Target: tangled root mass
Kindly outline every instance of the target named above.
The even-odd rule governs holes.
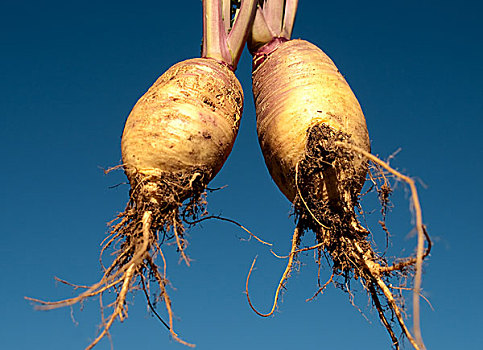
[[[83,291],[76,297],[55,302],[49,302],[31,298],[26,298],[37,303],[37,308],[47,310],[80,303],[89,298],[99,296],[102,320],[100,333],[86,349],[91,349],[105,336],[109,336],[109,330],[116,318],[122,321],[127,317],[127,297],[130,292],[142,290],[153,313],[169,330],[172,338],[185,345],[194,346],[179,338],[173,329],[173,314],[170,300],[166,288],[169,282],[166,276],[166,262],[161,247],[165,241],[173,239],[183,260],[189,265],[189,260],[185,253],[186,241],[184,235],[184,220],[195,221],[205,213],[205,196],[206,180],[212,175],[205,171],[197,169],[186,174],[157,176],[138,173],[130,179],[131,184],[130,199],[125,209],[111,224],[111,231],[102,244],[100,259],[103,270],[103,277],[93,286],[81,286],[61,281]],[[169,321],[165,322],[157,312],[155,306],[160,302],[164,303]],[[102,256],[108,249],[113,251],[114,259],[106,268],[102,261]],[[107,304],[103,300],[104,292],[114,292],[116,299]],[[106,315],[108,308],[111,312]]]
[[[183,222],[185,218],[194,221],[205,212],[205,185],[203,180],[207,177],[205,172],[201,170],[196,170],[186,174],[172,175],[164,174],[160,176],[137,174],[131,181],[130,199],[124,212],[120,213],[117,218],[119,222],[111,232],[111,236],[120,235],[123,239],[121,250],[130,252],[135,246],[134,242],[140,237],[139,229],[142,222],[142,216],[147,212],[151,213],[152,219],[150,229],[156,237],[155,242],[160,244],[167,240],[176,238],[178,250],[189,266],[189,261],[184,254],[186,242],[184,238],[184,227]],[[151,249],[156,246],[150,244]]]
[[[399,349],[399,340],[394,331],[396,322],[416,350],[425,349],[419,330],[419,304],[413,306],[416,336],[412,335],[404,321],[404,301],[401,290],[412,290],[406,287],[406,282],[413,274],[416,266],[429,254],[431,243],[423,225],[419,224],[428,244],[424,253],[419,248],[420,241],[418,241],[418,256],[399,259],[391,262],[373,248],[369,240],[370,232],[359,223],[355,208],[359,208],[360,191],[364,183],[368,162],[362,162],[364,169],[354,169],[355,157],[365,157],[373,163],[384,182],[376,187],[382,208],[381,213],[385,217],[391,191],[383,168],[410,184],[413,195],[413,202],[419,204],[415,187],[412,180],[394,170],[371,154],[352,145],[350,137],[325,125],[314,125],[307,132],[308,138],[304,157],[297,165],[294,176],[297,193],[293,203],[297,224],[292,240],[292,246],[287,266],[277,289],[271,313],[262,314],[253,307],[248,294],[248,283],[253,266],[247,278],[247,295],[249,304],[256,313],[262,316],[270,316],[274,312],[280,291],[290,274],[292,266],[297,254],[303,251],[318,249],[318,265],[324,255],[332,269],[332,275],[327,283],[320,287],[314,297],[323,291],[330,282],[352,295],[350,288],[350,282],[355,279],[360,281],[370,297],[381,321],[388,332],[395,348]],[[318,244],[309,248],[299,248],[300,239],[308,230],[315,233]],[[380,222],[384,231],[389,234],[384,220]],[[418,218],[421,222],[420,210],[416,210]],[[419,291],[419,285],[414,288],[416,295]],[[419,280],[416,272],[415,285]]]
[[[318,242],[323,244],[324,248],[331,258],[334,273],[349,279],[351,274],[359,272],[351,261],[350,251],[354,248],[347,245],[349,241],[357,242],[365,252],[369,252],[371,248],[367,238],[369,232],[359,224],[354,208],[358,205],[361,185],[364,181],[352,166],[355,154],[346,148],[338,146],[338,142],[348,143],[350,140],[348,135],[324,125],[316,125],[309,130],[305,156],[298,165],[297,183],[298,191],[294,203],[294,209],[301,235],[308,230],[315,232]]]

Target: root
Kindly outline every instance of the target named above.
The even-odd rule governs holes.
[[[388,331],[393,342],[393,346],[398,350],[399,348],[399,342],[393,331],[391,326],[387,320],[385,316],[383,308],[378,297],[377,292],[372,283],[369,283],[368,287],[374,303],[378,312],[380,319],[384,326]]]
[[[289,278],[293,263],[297,250],[298,244],[300,237],[299,227],[296,227],[292,238],[292,244],[288,262],[285,270],[281,278],[275,293],[273,304],[270,312],[265,314],[258,311],[253,305],[249,296],[249,289],[248,291],[249,280],[255,264],[256,258],[254,260],[248,274],[246,282],[246,294],[248,302],[251,308],[254,312],[260,316],[264,317],[268,317],[272,315],[276,309],[280,292],[285,283],[285,281]]]
[[[130,199],[122,213],[109,223],[111,230],[101,244],[101,250],[99,259],[103,274],[98,282],[90,286],[73,284],[60,279],[55,279],[83,292],[74,297],[53,302],[27,297],[25,298],[35,303],[35,308],[41,310],[49,310],[82,303],[88,298],[99,297],[101,319],[100,332],[86,349],[91,349],[106,336],[110,339],[109,331],[116,319],[122,322],[128,317],[127,299],[130,292],[143,291],[150,309],[169,331],[172,338],[181,344],[191,347],[195,345],[182,340],[174,330],[173,325],[174,318],[170,300],[166,288],[168,282],[166,273],[167,265],[161,246],[165,240],[174,239],[182,260],[189,266],[190,261],[185,252],[187,244],[184,235],[183,219],[188,219],[194,222],[201,216],[206,215],[206,184],[213,176],[211,168],[196,168],[177,173],[169,173],[154,169],[145,169],[139,171],[124,164],[106,171],[123,168],[130,182]],[[165,322],[154,308],[161,299],[164,303],[169,320]],[[111,262],[106,268],[103,263],[103,255],[108,249],[113,251]],[[114,296],[112,303],[105,303],[103,299],[105,291]],[[155,286],[154,305],[151,301],[151,284]],[[164,264],[161,271],[156,262],[159,256]]]
[[[141,276],[142,278],[141,277],[142,288],[146,298],[146,300],[150,309],[153,313],[164,326],[169,330],[171,330],[170,326],[165,322],[157,312],[151,301],[149,294],[149,286],[146,286],[145,280],[145,276]]]
[[[368,251],[364,251],[357,242],[353,242],[357,252],[352,251],[355,260],[360,262],[364,269],[361,273],[361,277],[366,280],[368,288],[375,304],[382,322],[388,331],[397,349],[399,347],[398,342],[390,325],[387,321],[384,315],[384,311],[378,298],[374,283],[377,285],[382,292],[388,305],[396,317],[403,332],[416,350],[421,350],[425,348],[420,346],[411,334],[404,321],[401,311],[388,287],[387,286],[380,276],[384,269],[379,264],[374,262],[370,256],[373,254],[372,250]],[[351,242],[347,242],[349,246]]]
[[[378,158],[366,151],[354,145],[347,143],[338,142],[337,144],[347,148],[349,148],[359,153],[376,164],[377,164],[395,176],[408,184],[411,190],[412,198],[412,204],[414,211],[416,222],[416,227],[418,234],[417,252],[415,262],[415,271],[413,297],[413,327],[415,342],[420,349],[425,349],[421,333],[420,324],[420,303],[419,296],[421,291],[422,277],[422,264],[423,260],[429,253],[431,247],[431,243],[422,221],[422,211],[414,179],[400,173]],[[424,242],[426,238],[429,246],[424,253]],[[390,293],[389,289],[384,285],[387,290]]]
[[[317,217],[312,211],[308,205],[301,192],[298,183],[299,183],[298,179],[299,173],[299,167],[300,163],[299,161],[296,165],[295,170],[295,184],[297,191],[297,193],[298,197],[303,204],[305,208],[310,215],[317,223],[319,225],[324,228],[328,229],[330,227],[325,226]]]
[[[184,247],[180,232],[184,229],[179,226],[179,219],[176,206],[166,212],[160,212],[157,206],[149,203],[138,209],[139,202],[129,204],[124,213],[118,215],[119,223],[113,226],[110,235],[104,240],[104,244],[101,249],[101,256],[110,246],[119,244],[120,248],[116,252],[116,256],[108,268],[103,266],[103,276],[98,282],[90,286],[76,285],[60,279],[56,279],[77,289],[85,289],[77,297],[52,302],[26,297],[26,299],[34,302],[38,310],[49,310],[81,303],[89,298],[99,296],[101,305],[101,331],[85,350],[92,349],[102,339],[109,334],[110,329],[116,319],[122,322],[128,317],[127,300],[128,293],[142,287],[149,306],[160,321],[168,328],[173,339],[187,346],[195,346],[180,338],[173,330],[173,314],[169,297],[166,288],[166,262],[158,241],[158,232],[161,231],[165,233],[171,228],[176,239],[182,257],[189,265],[189,261],[184,252]],[[149,295],[149,284],[145,284],[151,276],[155,280],[159,290],[158,295],[163,299],[169,318],[169,325],[159,316],[151,302]],[[116,299],[104,308],[101,294],[108,291],[115,291]],[[164,265],[162,275],[154,260],[160,254]],[[106,308],[112,308],[112,312],[106,317],[105,313]]]
[[[180,235],[179,233],[178,235],[178,230],[176,221],[174,221],[173,224],[173,231],[176,239],[177,247],[178,245],[178,250],[180,253],[182,258],[185,262],[187,266],[190,266],[190,261],[186,255],[184,251],[184,242],[181,240]]]
[[[188,224],[193,225],[202,222],[202,221],[214,219],[231,223],[239,227],[246,232],[252,237],[262,244],[270,246],[274,245],[273,244],[265,241],[260,238],[254,234],[249,230],[241,224],[234,220],[216,215],[210,215],[194,221],[190,221],[185,218],[182,219]]]
[[[353,279],[359,280],[370,296],[381,321],[388,333],[395,348],[399,349],[400,345],[393,327],[396,322],[415,350],[425,350],[420,329],[420,314],[419,297],[421,289],[422,261],[430,254],[431,242],[422,221],[422,214],[414,180],[400,173],[368,152],[352,144],[349,136],[324,125],[316,125],[307,130],[307,140],[304,158],[299,161],[294,170],[296,193],[294,207],[297,225],[292,242],[292,249],[287,257],[280,256],[271,251],[276,257],[289,259],[285,270],[276,291],[271,312],[264,314],[254,308],[248,295],[248,282],[255,263],[254,261],[247,278],[246,285],[247,298],[251,308],[259,315],[265,317],[272,315],[277,305],[279,294],[290,274],[294,258],[298,252],[318,249],[319,253],[318,263],[319,267],[322,251],[332,269],[332,275],[324,285],[320,285],[320,271],[318,277],[318,289],[311,300],[324,291],[327,286],[331,283],[352,295],[349,282]],[[373,187],[377,190],[381,204],[382,228],[386,233],[387,242],[390,236],[384,220],[390,205],[389,196],[392,190],[389,186],[388,173],[408,184],[412,194],[411,204],[414,210],[418,239],[416,256],[399,259],[393,263],[373,249],[370,239],[370,232],[360,224],[354,208],[361,208],[359,204],[359,194],[364,182],[369,160],[380,173],[370,177]],[[404,310],[388,286],[390,280],[396,277],[407,278],[414,273],[413,304],[413,332],[411,333],[404,320]],[[318,244],[305,248],[298,248],[299,238],[308,231],[314,231]],[[427,243],[426,250],[424,246],[425,239]]]
[[[169,326],[168,328],[173,339],[180,343],[189,347],[195,347],[195,345],[187,342],[183,340],[174,332],[173,327],[173,314],[171,306],[171,301],[167,293],[165,288],[167,280],[160,274],[157,266],[154,262],[150,256],[147,260],[150,267],[158,283],[161,290],[161,296],[163,297],[164,301],[169,317]]]
[[[81,288],[87,288],[87,290],[76,297],[55,302],[49,302],[31,298],[25,298],[37,303],[36,309],[43,310],[48,310],[71,305],[81,302],[88,298],[99,295],[108,290],[121,288],[113,305],[113,311],[107,319],[103,317],[102,331],[90,345],[85,350],[91,349],[106,335],[117,317],[122,322],[127,316],[126,297],[128,293],[132,288],[132,281],[135,274],[139,272],[143,264],[143,261],[148,253],[148,249],[151,238],[150,230],[152,221],[152,211],[145,211],[142,217],[142,234],[133,254],[129,262],[118,268],[116,272],[110,274],[117,266],[112,266],[106,270],[104,275],[100,281],[88,288],[85,286],[77,286]],[[117,264],[118,260],[117,258],[113,264]]]
[[[131,280],[136,266],[133,263],[128,269],[123,280],[123,283],[121,291],[119,294],[115,303],[115,310],[108,319],[106,323],[104,320],[103,329],[99,336],[84,350],[90,350],[108,333],[111,325],[118,316],[121,322],[127,317],[127,310],[124,306],[126,298],[127,292],[129,291],[130,287]]]
[[[307,302],[314,300],[318,295],[324,291],[329,284],[333,281],[334,273],[332,273],[331,277],[329,279],[324,285],[320,286],[316,293],[310,298],[306,299],[306,303]]]

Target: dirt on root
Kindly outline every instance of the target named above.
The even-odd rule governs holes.
[[[187,222],[190,227],[192,222],[196,222],[201,216],[206,215],[206,185],[212,174],[205,170],[195,169],[182,174],[147,175],[130,171],[130,199],[124,211],[118,215],[114,221],[110,223],[112,228],[102,247],[100,257],[101,265],[103,253],[109,249],[114,251],[115,257],[108,268],[104,268],[104,276],[100,283],[104,286],[108,285],[115,276],[120,276],[120,283],[114,286],[117,295],[110,318],[101,325],[107,333],[114,319],[127,317],[127,312],[123,307],[127,293],[137,290],[143,290],[145,297],[150,308],[155,315],[168,329],[173,339],[187,346],[194,346],[178,337],[173,328],[173,313],[170,299],[167,292],[168,279],[166,275],[167,262],[162,251],[162,246],[166,241],[174,240],[181,258],[189,267],[190,261],[185,252],[187,244],[185,237],[185,226]],[[166,321],[156,312],[156,307],[159,303],[164,304],[168,317]],[[132,276],[128,277],[129,268],[133,270]]]
[[[371,248],[367,238],[369,232],[359,224],[354,208],[358,205],[361,185],[364,181],[360,174],[366,172],[354,168],[354,158],[356,154],[344,147],[337,146],[337,142],[350,142],[350,137],[346,134],[324,125],[317,125],[309,129],[305,158],[299,163],[297,177],[297,195],[294,202],[294,209],[302,235],[306,230],[315,232],[318,242],[323,244],[325,251],[330,255],[333,269],[336,275],[342,275],[348,278],[357,273],[350,252],[353,248],[348,246],[347,240],[357,242],[366,252]]]
[[[52,302],[29,298],[37,304],[37,308],[46,310],[83,303],[87,299],[98,297],[100,302],[101,322],[99,333],[86,349],[91,349],[104,337],[109,335],[109,330],[116,319],[123,321],[128,315],[128,306],[127,299],[131,292],[140,291],[144,292],[147,303],[153,313],[168,329],[173,339],[190,347],[195,346],[183,340],[173,330],[173,313],[170,299],[167,292],[168,279],[166,275],[167,262],[162,251],[163,242],[174,239],[181,257],[189,266],[189,258],[185,255],[186,241],[184,235],[186,223],[191,226],[199,217],[205,214],[206,180],[211,178],[211,174],[198,169],[184,174],[154,176],[130,171],[130,199],[124,211],[117,216],[110,224],[111,230],[102,243],[100,258],[103,274],[102,278],[96,283],[90,286],[80,286],[61,280],[60,281],[83,291],[73,298]],[[166,322],[158,313],[156,306],[160,303],[165,305]],[[109,250],[111,258],[107,268],[103,263],[103,255]],[[102,301],[105,295],[109,302]]]
[[[160,176],[148,175],[138,173],[131,177],[130,199],[124,211],[118,215],[110,235],[120,233],[120,238],[123,238],[122,246],[130,246],[132,240],[140,235],[136,228],[140,225],[143,214],[148,211],[152,213],[151,231],[155,234],[158,245],[176,237],[176,233],[182,244],[179,250],[183,250],[186,244],[184,237],[184,228],[186,220],[191,222],[195,221],[201,216],[206,214],[206,184],[204,180],[211,178],[211,174],[199,169],[182,174],[164,174]]]
[[[403,303],[400,291],[396,291],[397,295],[393,295],[386,286],[392,283],[399,287],[401,281],[405,281],[411,276],[415,260],[410,258],[397,260],[395,264],[390,266],[386,258],[376,251],[370,243],[370,231],[360,224],[355,209],[359,207],[360,193],[369,162],[364,162],[362,171],[354,168],[355,158],[361,156],[349,147],[340,146],[342,143],[351,144],[350,136],[324,125],[316,125],[307,131],[308,137],[305,156],[299,163],[296,170],[296,178],[297,194],[294,201],[294,211],[300,233],[298,239],[308,231],[314,232],[318,242],[319,256],[317,264],[321,264],[321,257],[325,257],[332,270],[331,283],[352,295],[350,282],[355,279],[360,280],[370,296],[382,322],[389,333],[395,348],[399,348],[398,338],[394,331],[394,325],[399,323],[404,334],[411,337],[402,319]],[[391,191],[389,184],[386,180],[382,185],[376,187],[381,203],[381,214],[385,217]],[[381,226],[388,232],[383,219]],[[327,285],[326,283],[316,294],[320,293]]]

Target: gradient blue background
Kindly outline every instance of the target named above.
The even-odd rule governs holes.
[[[102,169],[120,163],[120,138],[124,121],[135,102],[167,67],[182,59],[198,56],[201,42],[201,1],[43,1],[2,1],[0,8],[0,146],[1,157],[0,188],[1,243],[0,248],[0,341],[2,349],[83,349],[94,336],[99,322],[98,303],[93,300],[73,309],[78,326],[72,323],[69,308],[38,313],[22,298],[27,295],[51,300],[72,296],[71,288],[54,283],[53,275],[82,284],[94,283],[100,275],[98,260],[99,245],[107,229],[106,225],[125,205],[129,186],[109,187],[126,181],[121,171],[104,176]],[[422,330],[428,349],[483,349],[481,292],[483,285],[481,210],[483,82],[482,6],[480,1],[301,1],[293,37],[308,39],[327,51],[351,84],[365,112],[374,152],[385,159],[401,146],[402,150],[390,163],[405,173],[421,179],[419,188],[425,222],[434,240],[434,249],[425,267],[423,287],[435,310],[422,300]],[[350,303],[348,295],[331,287],[314,302],[304,302],[316,289],[316,267],[311,254],[301,255],[299,270],[293,274],[276,316],[264,320],[250,311],[243,293],[246,274],[255,255],[260,256],[250,285],[254,303],[266,311],[285,263],[255,241],[245,242],[246,234],[235,226],[220,222],[209,222],[190,232],[188,255],[194,260],[191,268],[181,264],[173,246],[165,247],[169,260],[168,275],[175,289],[170,291],[176,316],[176,330],[185,339],[196,343],[198,349],[390,349],[390,340],[357,282],[353,283],[356,303],[368,320]],[[209,196],[209,212],[236,219],[273,244],[280,254],[288,251],[293,227],[289,203],[278,191],[265,168],[256,138],[254,113],[250,88],[250,57],[245,51],[237,71],[247,96],[244,115],[236,145],[226,165],[211,185],[228,187]],[[111,328],[115,349],[183,349],[149,313],[142,295],[137,294],[130,306],[128,320]],[[410,254],[414,249],[407,189],[398,183],[389,223],[394,236],[393,253]],[[369,220],[377,221],[377,207],[369,199],[367,211],[376,210]],[[383,234],[375,229],[375,241],[384,242]],[[103,340],[97,349],[110,349],[109,341]],[[302,244],[312,244],[314,239],[308,236]],[[330,274],[326,268],[321,275],[326,279]]]

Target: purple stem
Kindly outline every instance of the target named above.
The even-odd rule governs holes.
[[[222,11],[223,15],[222,19],[224,23],[225,32],[228,33],[230,29],[231,20],[231,9],[232,1],[230,0],[221,0],[222,2]]]
[[[235,69],[246,41],[251,24],[255,15],[257,0],[241,0],[240,8],[232,27],[230,13],[232,0],[203,0],[203,40],[202,57],[209,57],[228,64],[234,71]]]
[[[224,26],[222,15],[222,5],[221,0],[203,0],[203,42],[202,57],[209,57],[230,64],[230,56],[226,46],[226,32]]]
[[[255,16],[257,5],[258,0],[241,0],[240,8],[232,28],[228,36],[227,45],[231,53],[232,57],[234,63],[232,64],[235,68],[239,60],[247,39],[251,25]]]
[[[263,8],[264,16],[267,22],[268,27],[270,28],[273,33],[280,34],[282,31],[282,25],[284,14],[284,10],[285,0],[267,0]]]
[[[286,0],[284,13],[284,17],[282,29],[282,37],[287,38],[285,39],[290,39],[292,34],[293,28],[295,22],[296,12],[297,12],[298,0]]]
[[[298,4],[298,0],[259,0],[259,5],[257,9],[256,15],[252,29],[250,38],[248,40],[248,44],[250,51],[254,54],[260,48],[270,42],[272,42],[276,39],[284,40],[285,41],[290,40],[294,24]]]

